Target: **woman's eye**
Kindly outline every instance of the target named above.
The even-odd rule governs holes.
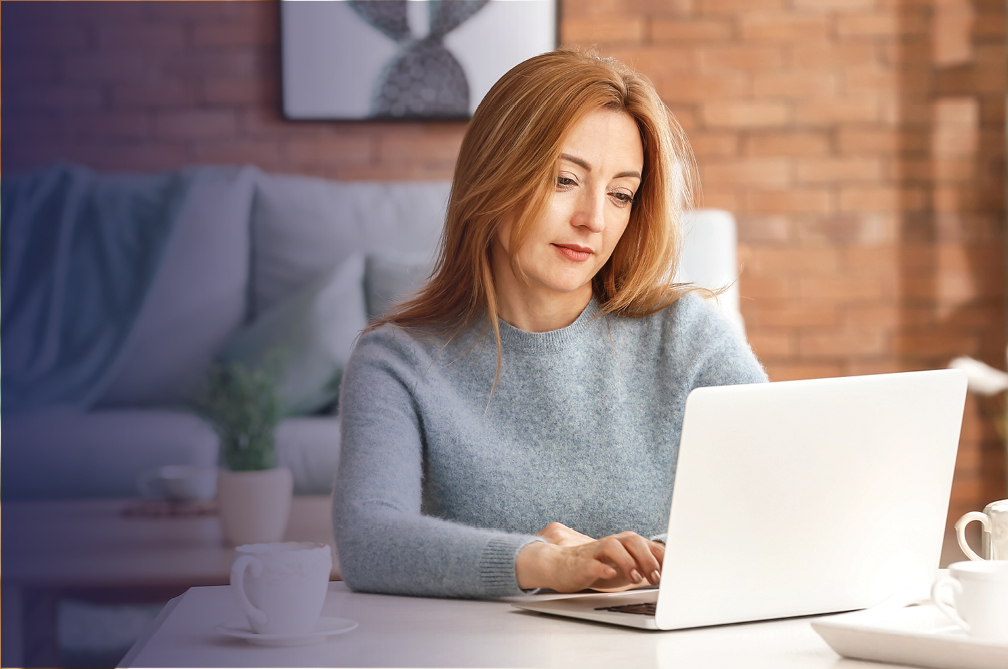
[[[557,177],[556,183],[558,187],[564,188],[568,188],[576,185],[576,181],[572,178],[563,175]]]
[[[620,191],[616,191],[611,194],[619,203],[624,204],[632,204],[634,198],[631,194],[624,192]]]

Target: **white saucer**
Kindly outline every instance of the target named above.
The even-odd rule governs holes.
[[[358,622],[347,619],[320,616],[314,630],[305,633],[291,634],[260,634],[253,631],[246,619],[229,623],[217,625],[214,630],[222,634],[243,639],[255,645],[270,646],[293,646],[317,643],[330,636],[351,631],[358,626]]]

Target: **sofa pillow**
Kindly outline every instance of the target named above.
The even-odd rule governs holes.
[[[121,365],[98,402],[99,407],[180,405],[192,400],[216,351],[245,321],[248,306],[249,246],[249,220],[254,190],[255,168],[201,167],[195,168],[196,180],[179,214],[178,219],[125,351],[120,359]]]
[[[283,412],[287,415],[301,415],[313,413],[333,402],[337,398],[339,381],[357,336],[367,323],[363,291],[364,260],[361,254],[354,254],[340,265],[312,281],[263,313],[225,345],[217,357],[224,363],[239,363],[250,369],[265,369],[279,361],[278,390]]]
[[[373,321],[380,317],[393,305],[410,297],[419,289],[429,276],[434,264],[429,253],[408,253],[392,251],[383,251],[367,255],[364,280],[368,320]]]
[[[436,246],[442,229],[450,183],[446,181],[420,182],[337,182],[302,176],[262,174],[257,182],[252,217],[252,315],[256,316],[280,301],[294,289],[338,264],[355,252],[368,253],[386,249],[432,253]]]

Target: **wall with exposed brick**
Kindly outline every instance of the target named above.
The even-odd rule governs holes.
[[[691,138],[703,186],[703,205],[729,209],[739,218],[742,305],[751,341],[773,380],[942,367],[956,355],[971,354],[1001,368],[1005,362],[1004,174],[1006,65],[1004,0],[561,0],[562,43],[595,47],[634,66],[652,80]],[[66,158],[110,169],[163,169],[195,162],[254,162],[265,169],[341,178],[412,179],[449,177],[464,129],[463,123],[287,122],[280,115],[278,3],[218,2],[2,3],[4,171]],[[970,397],[950,513],[954,516],[1005,494],[1005,450],[985,412],[995,411],[987,402]]]

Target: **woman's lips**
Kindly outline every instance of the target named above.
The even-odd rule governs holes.
[[[564,257],[576,262],[582,262],[586,261],[592,256],[592,249],[574,244],[553,244]]]

